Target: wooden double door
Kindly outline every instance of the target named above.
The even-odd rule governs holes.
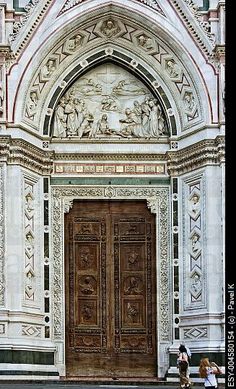
[[[157,364],[156,355],[156,308],[155,237],[155,218],[147,208],[145,201],[75,201],[71,212],[65,216],[65,274],[66,296],[66,376],[114,377],[155,377]]]

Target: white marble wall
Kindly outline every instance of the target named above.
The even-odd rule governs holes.
[[[29,350],[42,350],[45,348],[52,347],[50,340],[45,340],[44,333],[44,309],[43,276],[43,218],[42,179],[35,174],[29,171],[23,170],[18,166],[8,166],[6,170],[4,215],[5,217],[5,245],[4,268],[5,290],[5,302],[0,311],[0,323],[4,323],[4,332],[0,334],[2,347],[6,349],[11,346],[15,349],[25,348]],[[25,189],[30,184],[33,186],[34,196],[31,207],[32,214],[27,208],[26,197],[30,192]],[[30,231],[31,236],[30,247],[27,239],[27,235]],[[27,277],[30,271],[32,277]]]
[[[194,172],[181,177],[182,185],[182,234],[180,253],[180,291],[181,305],[180,320],[181,338],[193,348],[191,349],[199,352],[209,350],[222,351],[224,316],[224,306],[223,302],[224,298],[224,263],[223,252],[224,240],[223,231],[222,208],[223,201],[222,196],[222,171],[220,166],[209,166],[203,170]],[[191,217],[191,212],[189,212],[189,200],[194,194],[198,196],[198,205],[196,217]],[[194,241],[193,238],[194,234],[199,238]]]

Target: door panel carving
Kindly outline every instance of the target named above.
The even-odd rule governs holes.
[[[65,216],[65,262],[66,284],[66,362],[67,376],[141,377],[155,377],[157,364],[156,357],[156,311],[155,268],[155,218],[147,209],[145,202],[79,201],[74,203],[70,213]]]

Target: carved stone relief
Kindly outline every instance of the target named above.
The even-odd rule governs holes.
[[[92,25],[88,25],[68,37],[50,52],[41,64],[31,84],[26,100],[24,116],[29,121],[36,124],[40,116],[40,110],[44,101],[41,97],[46,85],[56,79],[60,66],[65,67],[65,62],[69,57],[73,58],[79,51],[81,55],[86,51],[87,43],[93,42],[93,46],[99,47],[103,41],[118,42],[126,48],[128,42],[132,44],[135,53],[143,51],[145,56],[150,56],[151,61],[155,61],[159,70],[173,86],[175,92],[178,96],[178,101],[184,114],[184,127],[200,119],[200,112],[199,100],[194,87],[192,81],[181,63],[166,45],[148,32],[139,29],[132,23],[125,23],[116,17],[109,17]],[[152,109],[159,117],[160,129],[152,134],[154,138],[167,134],[166,121],[160,105],[141,82],[136,80],[123,70],[124,77],[117,77],[117,83],[111,86],[115,89],[104,88],[105,80],[97,77],[96,71],[92,71],[75,83],[81,89],[75,88],[76,94],[69,95],[67,91],[58,104],[55,114],[60,128],[54,131],[54,136],[61,137],[74,136],[96,138],[103,133],[110,136],[114,134],[109,113],[116,111],[118,115],[123,111],[123,117],[124,123],[132,123],[123,130],[119,121],[115,134],[121,137],[148,137],[149,131],[140,131],[140,110],[148,94],[154,102]],[[86,117],[83,128],[80,133],[74,129],[67,131],[67,120],[69,113],[72,121],[73,117],[72,112],[64,112],[73,109],[69,106],[78,105],[77,109],[81,111]],[[89,96],[95,105],[95,97],[99,96],[100,114],[94,118],[93,112],[87,106]],[[124,108],[124,96],[130,96],[132,101],[127,112]],[[113,49],[106,48],[107,55],[112,55]],[[115,77],[110,75],[106,85],[111,85],[111,79]],[[133,58],[132,65],[137,68],[138,63]],[[88,63],[84,58],[82,67],[86,67]],[[138,83],[140,87],[135,89]],[[134,96],[138,97],[137,102]],[[68,101],[70,96],[72,100]],[[141,111],[141,115],[145,113]]]
[[[42,327],[40,326],[36,326],[29,324],[23,324],[22,327],[22,335],[25,336],[37,338],[41,338],[42,336]]]
[[[24,179],[24,214],[25,232],[24,230],[25,238],[25,267],[24,290],[24,303],[35,301],[36,282],[35,265],[35,209],[35,180],[25,176]]]
[[[194,339],[207,338],[208,336],[208,332],[207,327],[191,327],[189,328],[185,328],[183,329],[184,333],[184,339]]]
[[[186,203],[184,207],[187,207],[186,224],[186,238],[188,241],[188,251],[185,266],[191,270],[185,273],[186,284],[185,285],[187,295],[185,295],[186,304],[186,308],[194,308],[194,306],[200,308],[200,306],[204,307],[205,303],[205,294],[203,264],[203,229],[202,220],[203,192],[202,188],[203,186],[203,180],[201,176],[197,179],[194,179],[186,184]]]
[[[117,138],[157,138],[168,135],[167,124],[162,108],[154,96],[152,96],[146,86],[133,76],[123,69],[113,64],[102,65],[91,71],[77,81],[72,86],[60,100],[55,112],[53,135],[55,137],[66,137],[75,136],[79,138],[102,138],[106,137]]]
[[[85,198],[98,199],[146,199],[152,211],[158,214],[158,232],[159,252],[158,256],[159,260],[159,283],[158,290],[160,294],[158,301],[160,301],[159,312],[159,318],[160,341],[166,341],[170,340],[170,298],[169,283],[170,271],[168,261],[168,238],[169,234],[168,223],[168,202],[169,192],[168,188],[160,188],[141,187],[137,188],[121,187],[79,187],[75,188],[65,187],[54,187],[52,190],[52,204],[53,254],[53,278],[52,282],[53,288],[53,314],[54,322],[53,324],[55,340],[63,340],[64,334],[64,330],[63,325],[64,321],[63,302],[64,297],[63,284],[63,228],[64,212],[68,212],[72,204],[74,199],[81,199]],[[127,320],[137,323],[141,320],[139,313],[140,307],[131,304],[132,294],[142,294],[144,280],[134,274],[124,279],[124,290],[127,297],[126,314]],[[88,295],[93,296],[97,288],[96,281],[90,274],[79,279],[80,294],[84,296]],[[140,261],[140,252],[139,247],[134,248],[132,252],[128,252],[124,259],[124,266],[131,270],[143,265]],[[88,304],[84,298],[83,314],[80,319],[84,321],[95,324],[96,320],[94,313],[95,308],[92,304],[90,299]],[[93,256],[84,245],[81,249],[79,266],[84,269],[88,268],[87,263],[92,260]],[[79,236],[83,236],[89,227],[83,224],[78,231]]]

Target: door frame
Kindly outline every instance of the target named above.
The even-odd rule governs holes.
[[[158,377],[163,377],[168,369],[169,365],[168,354],[168,348],[171,344],[172,335],[171,280],[171,266],[170,255],[171,251],[170,216],[170,189],[168,185],[156,185],[148,186],[144,185],[116,186],[99,185],[95,186],[85,185],[66,185],[52,186],[51,195],[51,200],[52,207],[51,218],[52,237],[50,246],[53,260],[51,265],[50,288],[52,316],[51,318],[52,334],[52,341],[56,347],[55,358],[55,363],[60,375],[64,377],[66,373],[65,362],[65,288],[64,265],[64,214],[69,212],[73,205],[73,200],[147,200],[147,206],[152,213],[156,214],[156,280],[157,286],[156,309],[158,321],[156,339],[157,337],[157,362],[158,360],[157,373]]]

